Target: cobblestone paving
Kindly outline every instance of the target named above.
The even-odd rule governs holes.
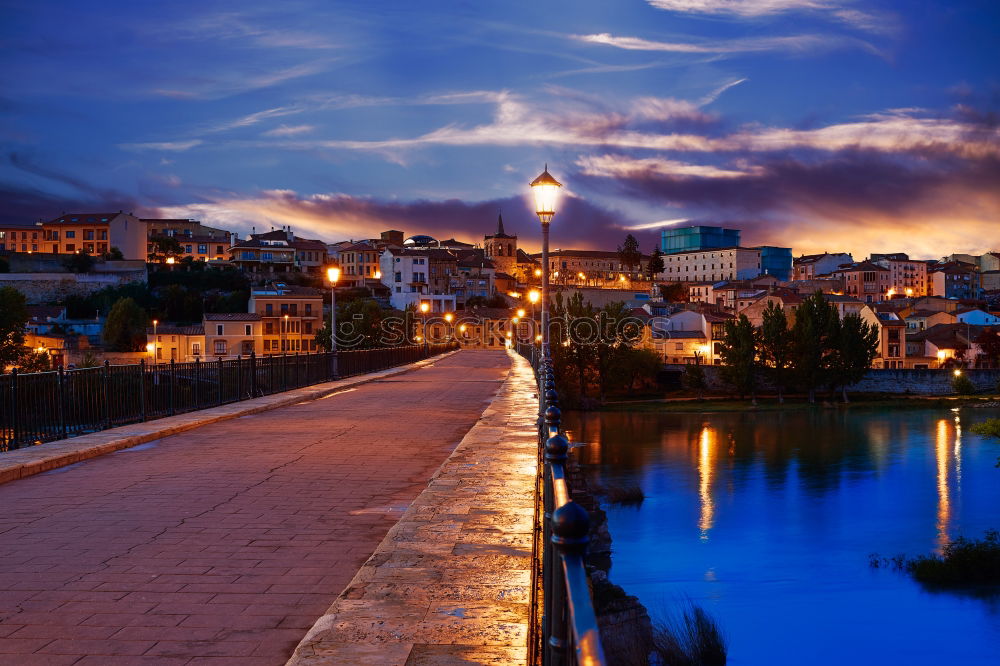
[[[0,665],[63,664],[115,666],[122,664],[283,664],[301,638],[348,583],[388,531],[481,414],[511,367],[506,353],[466,351],[405,375],[374,382],[319,400],[214,424],[0,486]]]
[[[535,477],[537,458],[536,409],[533,375],[527,363],[515,355],[512,373],[491,405],[390,532],[341,595],[300,644],[288,666],[445,666],[468,664],[522,665],[526,662]]]

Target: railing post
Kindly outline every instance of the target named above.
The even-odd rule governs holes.
[[[104,362],[104,366],[102,383],[103,389],[103,412],[105,428],[107,429],[111,428],[110,395],[110,362],[106,359]]]
[[[220,356],[217,361],[217,404],[221,405],[223,401],[223,361]]]
[[[557,589],[555,602],[563,612],[557,612],[556,617],[563,619],[562,632],[558,637],[562,640],[563,658],[567,656],[565,647],[575,636],[579,640],[574,640],[576,661],[581,661],[580,657],[585,655],[589,658],[588,663],[606,664],[601,644],[598,625],[593,609],[584,561],[585,552],[589,538],[589,514],[583,507],[573,501],[569,501],[552,513],[553,533],[552,542],[557,554],[557,576],[561,584],[561,589]],[[555,628],[550,643],[554,645],[557,637]]]
[[[543,508],[543,551],[542,555],[544,600],[543,623],[543,639],[547,656],[546,664],[563,664],[565,645],[565,632],[560,633],[560,616],[563,612],[560,605],[561,591],[559,560],[552,546],[552,516],[559,507],[554,506],[553,483],[553,466],[563,467],[567,458],[568,440],[560,433],[547,438],[544,447]],[[558,408],[551,407],[546,410],[546,421],[558,416]]]
[[[139,373],[139,397],[141,421],[144,422],[147,420],[146,407],[146,386],[146,363],[144,358],[141,358],[139,364],[140,368]]]
[[[61,436],[64,439],[68,437],[67,423],[65,410],[66,408],[65,381],[65,376],[63,366],[58,367],[58,412]]]
[[[193,395],[195,410],[200,409],[200,362],[199,357],[196,356],[194,362],[194,372]]]
[[[251,391],[251,397],[254,398],[258,397],[257,381],[256,360],[255,351],[251,351],[250,356]]]
[[[175,359],[171,358],[169,368],[169,413],[171,416],[175,414],[175,384],[176,380],[175,367]]]
[[[237,375],[237,392],[236,390],[237,402],[243,399],[242,385],[243,377],[242,357],[241,354],[238,354],[236,359]]]
[[[12,432],[12,440],[9,449],[19,449],[20,429],[18,383],[18,378],[19,374],[17,368],[13,368],[11,372],[11,410]]]

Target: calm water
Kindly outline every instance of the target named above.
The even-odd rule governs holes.
[[[994,467],[1000,444],[968,432],[969,424],[1000,415],[996,409],[878,411],[853,408],[806,413],[722,414],[566,413],[564,418],[573,440],[587,444],[575,452],[599,484],[639,484],[647,496],[640,508],[610,508],[607,515],[614,544],[612,580],[640,598],[655,617],[688,598],[701,604],[717,618],[729,639],[731,664],[1000,664],[1000,594],[978,595],[930,591],[901,573],[868,567],[868,554],[917,554],[935,551],[947,536],[981,537],[986,528],[1000,528],[1000,470]]]

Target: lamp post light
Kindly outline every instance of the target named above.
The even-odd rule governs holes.
[[[336,334],[336,285],[339,279],[341,271],[339,267],[332,266],[327,268],[327,278],[331,286],[331,328],[330,339],[331,361],[331,368],[332,378],[337,378],[338,374],[338,360]]]
[[[426,321],[426,315],[431,307],[428,302],[421,302],[419,308],[421,313],[422,329],[422,334],[424,345],[424,350],[426,355],[428,348],[428,340],[427,342],[428,335]]]
[[[444,318],[447,324],[448,336],[448,341],[450,342],[454,340],[454,330],[451,325],[454,319],[454,313],[445,313]]]
[[[535,200],[535,208],[542,227],[542,291],[541,296],[542,310],[541,314],[542,336],[542,353],[545,358],[550,357],[549,323],[549,227],[555,212],[559,189],[562,185],[547,172],[547,163],[542,173],[530,183]]]
[[[283,333],[282,348],[282,352],[284,355],[286,351],[286,347],[291,346],[288,345],[289,339],[289,315],[285,314],[283,317]]]

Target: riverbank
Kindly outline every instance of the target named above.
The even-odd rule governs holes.
[[[1000,396],[926,396],[875,394],[860,394],[850,397],[850,403],[818,399],[816,403],[810,403],[803,397],[790,397],[780,404],[774,396],[760,397],[756,405],[747,399],[741,400],[725,396],[708,396],[701,398],[690,396],[606,402],[594,411],[613,412],[627,411],[633,412],[778,412],[843,409],[922,409],[932,407],[1000,407]]]

